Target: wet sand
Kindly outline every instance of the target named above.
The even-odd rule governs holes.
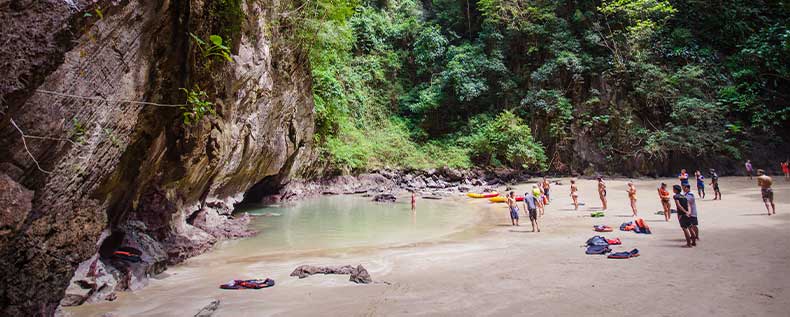
[[[117,301],[66,309],[78,317],[110,312],[122,316],[191,316],[216,297],[222,302],[215,316],[414,315],[597,315],[648,315],[787,316],[790,312],[790,229],[790,184],[775,176],[776,215],[768,217],[755,182],[742,177],[721,179],[723,201],[712,201],[710,187],[707,199],[698,201],[701,240],[696,248],[683,248],[684,240],[676,218],[664,223],[656,190],[659,180],[637,180],[639,212],[652,228],[652,236],[616,230],[621,223],[632,219],[624,180],[608,180],[609,210],[604,218],[590,218],[589,213],[600,208],[595,180],[579,180],[581,209],[573,212],[566,178],[562,186],[552,185],[553,200],[541,222],[542,233],[532,233],[529,221],[522,213],[522,227],[511,227],[505,204],[491,204],[483,200],[469,201],[467,206],[484,214],[478,228],[435,243],[430,241],[397,247],[360,249],[274,258],[245,258],[223,263],[190,260],[158,277],[144,290],[119,294]],[[616,229],[606,237],[621,237],[624,245],[612,247],[616,251],[638,248],[642,256],[626,260],[615,260],[584,254],[584,241],[597,233],[592,231],[593,224],[608,224]],[[377,283],[359,286],[348,281],[348,276],[319,275],[300,280],[287,275],[300,264],[334,265],[363,264]],[[278,282],[276,287],[262,290],[222,291],[216,286],[232,278],[272,277]],[[517,186],[517,192],[524,192],[531,184]]]

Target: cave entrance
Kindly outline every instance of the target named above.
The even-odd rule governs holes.
[[[282,187],[281,177],[278,175],[271,175],[265,177],[253,186],[245,193],[243,201],[239,204],[244,204],[248,203],[252,204],[269,203],[273,203],[279,201],[279,196],[277,195]]]
[[[99,257],[108,259],[112,257],[114,251],[121,247],[125,237],[125,232],[121,230],[113,230],[111,234],[106,238],[102,242],[99,248]]]

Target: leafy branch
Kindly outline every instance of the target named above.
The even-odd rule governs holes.
[[[218,35],[209,35],[209,41],[205,41],[193,33],[190,32],[189,35],[197,45],[200,51],[203,58],[209,59],[213,57],[220,57],[230,62],[234,61],[230,55],[230,49],[228,46],[224,45],[222,37]]]
[[[192,125],[192,123],[199,122],[206,114],[214,115],[216,114],[213,103],[207,100],[208,96],[206,92],[201,90],[196,84],[192,90],[184,88],[179,89],[187,95],[187,103],[179,108],[183,111],[183,123],[187,125]]]

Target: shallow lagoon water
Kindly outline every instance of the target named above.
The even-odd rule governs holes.
[[[308,252],[321,250],[326,252],[336,249],[405,244],[436,239],[462,230],[478,221],[480,213],[456,200],[431,200],[418,198],[416,210],[412,211],[408,197],[401,197],[397,203],[374,203],[368,198],[357,196],[325,196],[318,198],[277,206],[249,205],[237,207],[237,212],[246,212],[253,216],[250,228],[260,231],[258,235],[250,238],[222,243],[215,251],[211,252],[211,257],[228,257]]]
[[[373,275],[380,276],[392,268],[392,263],[378,256],[367,258],[367,254],[373,254],[386,249],[419,244],[461,240],[480,234],[479,227],[485,217],[488,201],[449,197],[442,200],[417,199],[417,210],[412,212],[408,196],[400,197],[397,203],[376,203],[364,196],[327,196],[278,206],[247,205],[238,207],[237,212],[249,212],[252,216],[251,228],[261,231],[258,235],[248,238],[221,242],[213,250],[170,268],[164,273],[152,277],[148,287],[132,292],[120,292],[116,301],[70,307],[65,310],[79,316],[99,316],[108,311],[124,316],[180,316],[193,314],[213,298],[220,298],[225,306],[220,313],[231,314],[236,310],[272,306],[264,299],[274,293],[291,291],[295,288],[339,285],[346,285],[349,279],[344,276],[315,278],[302,281],[288,276],[297,265],[314,263],[327,265],[336,264],[364,264]],[[230,280],[269,277],[276,279],[278,287],[262,292],[222,291],[216,286]]]

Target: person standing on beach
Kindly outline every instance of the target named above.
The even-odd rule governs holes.
[[[545,207],[543,203],[543,200],[544,194],[542,190],[542,186],[538,184],[534,184],[532,191],[532,195],[537,201],[537,207],[539,211],[541,218],[544,214],[544,211]]]
[[[705,199],[704,178],[704,177],[699,170],[696,170],[695,173],[696,182],[698,193],[701,199]]]
[[[696,243],[699,239],[698,221],[697,214],[697,210],[696,201],[690,186],[687,186],[683,188],[688,204],[689,216],[689,230],[691,234],[692,238],[692,245],[696,245]]]
[[[747,160],[745,164],[745,166],[746,172],[749,178],[749,180],[752,180],[753,169],[752,164],[750,160]]]
[[[790,159],[788,159],[784,162],[783,162],[780,164],[785,178],[785,181],[790,181]]]
[[[513,226],[519,226],[518,220],[519,221],[518,209],[515,198],[515,193],[512,191],[508,194],[507,199],[507,203],[510,213],[511,221]]]
[[[668,223],[671,217],[671,204],[670,206],[671,195],[667,188],[667,184],[662,182],[658,188],[658,193],[662,205],[665,219]]]
[[[606,185],[604,181],[602,176],[598,176],[598,190],[600,199],[602,203],[602,210],[606,211],[607,209],[606,189]]]
[[[547,204],[549,203],[551,199],[550,196],[550,183],[546,177],[543,177],[542,188],[547,200]]]
[[[634,217],[637,217],[637,209],[636,205],[637,197],[637,192],[634,183],[631,181],[628,182],[628,187],[627,191],[632,211]]]
[[[527,213],[533,228],[533,232],[538,231],[536,232],[540,232],[540,230],[537,218],[538,218],[537,213],[538,199],[532,194],[528,190],[528,192],[524,194],[524,207]],[[533,184],[533,190],[538,188],[538,184]]]
[[[758,168],[757,173],[758,177],[757,179],[759,188],[761,186],[761,192],[762,198],[764,202],[769,215],[776,214],[775,207],[773,199],[772,182],[772,178],[765,174],[764,170]]]
[[[691,247],[695,245],[695,242],[692,241],[691,234],[689,228],[691,226],[689,217],[690,213],[688,210],[688,202],[686,196],[681,193],[681,185],[674,185],[673,187],[675,206],[676,204],[677,213],[680,226],[683,230],[686,241],[686,247]]]
[[[416,210],[416,198],[415,193],[416,192],[412,191],[411,196],[411,208],[412,210]]]
[[[678,177],[679,177],[681,187],[689,184],[688,177],[689,179],[689,176],[686,170],[687,169],[681,169],[681,171]]]
[[[578,210],[578,188],[574,179],[570,179],[570,195],[573,201],[574,206],[574,210]]]
[[[710,170],[711,178],[711,186],[713,187],[714,193],[714,200],[721,200],[721,194],[719,186],[719,177],[715,169],[711,168]]]

